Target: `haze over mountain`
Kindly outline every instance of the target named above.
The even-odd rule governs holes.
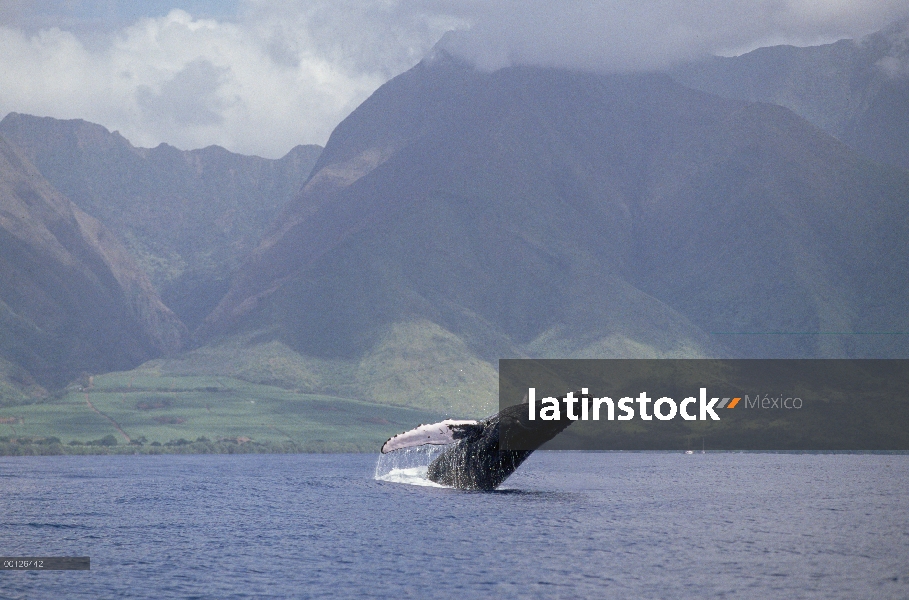
[[[789,108],[844,142],[875,160],[909,169],[909,31],[909,20],[904,20],[858,41],[842,40],[832,44],[808,47],[778,46],[762,48],[741,56],[729,58],[719,57],[678,67],[672,71],[672,77],[685,85],[730,98],[773,103]]]
[[[298,146],[278,160],[235,154],[216,146],[184,152],[164,143],[155,148],[136,148],[117,133],[81,120],[61,120],[11,113],[0,122],[0,132],[20,150],[58,190],[109,228],[125,246],[148,275],[166,304],[193,330],[226,292],[228,278],[245,255],[257,245],[263,233],[284,205],[299,192],[322,148],[315,146]]]
[[[131,368],[150,358],[179,350],[187,333],[185,327],[173,313],[163,305],[148,279],[111,232],[56,191],[13,146],[0,136],[0,314],[0,398],[4,401],[43,393],[39,386],[56,389],[84,372],[94,373]]]
[[[906,331],[909,320],[908,175],[870,162],[785,108],[721,98],[686,88],[663,75],[600,75],[518,66],[484,74],[441,51],[384,86],[335,129],[302,194],[291,203],[232,283],[230,291],[207,319],[202,333],[212,343],[240,335],[250,345],[276,342],[306,360],[355,364],[361,377],[380,347],[386,360],[409,360],[411,369],[459,371],[458,360],[492,361],[505,356],[592,357],[679,356],[815,357],[906,355],[904,340],[890,335],[813,335]],[[415,357],[407,339],[434,339],[436,345]],[[409,389],[397,396],[419,402]]]

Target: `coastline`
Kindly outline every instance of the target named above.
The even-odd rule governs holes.
[[[120,444],[112,445],[90,444],[64,444],[57,441],[6,441],[0,437],[0,456],[6,457],[13,456],[108,455],[221,454],[308,454],[331,453],[377,453],[377,446],[369,443],[337,442],[318,440],[306,443],[288,441],[282,442],[269,441],[259,442],[251,440],[241,442],[225,440],[217,441],[197,441],[177,440],[161,444]]]

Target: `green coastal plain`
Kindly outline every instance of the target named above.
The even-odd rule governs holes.
[[[121,372],[90,377],[90,381],[71,385],[62,393],[35,403],[0,407],[0,454],[5,455],[305,452],[376,452],[385,439],[420,422],[430,422],[444,418],[437,413],[321,395],[299,393],[272,386],[251,383],[228,377],[158,376]]]

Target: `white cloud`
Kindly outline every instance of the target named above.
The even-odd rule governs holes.
[[[456,30],[443,44],[487,69],[513,64],[534,64],[598,70],[652,69],[704,54],[745,50],[769,43],[806,43],[863,35],[909,13],[906,0],[741,0],[733,3],[717,0],[610,0],[243,0],[239,11],[228,18],[202,19],[180,10],[127,22],[98,20],[99,9],[82,25],[72,8],[52,27],[56,13],[48,9],[30,20],[32,0],[8,0],[15,10],[0,11],[0,115],[13,111],[64,118],[83,118],[119,131],[136,145],[153,146],[163,141],[186,149],[218,144],[235,151],[277,157],[299,143],[324,143],[335,125],[386,80],[418,62],[446,30]],[[58,3],[62,6],[92,5],[90,0]]]
[[[88,39],[53,27],[28,34],[15,27],[0,27],[0,115],[13,111],[60,118],[82,118],[119,131],[136,145],[153,146],[163,141],[186,149],[218,144],[235,151],[277,157],[299,143],[324,143],[335,125],[387,79],[415,64],[451,23],[412,15],[408,27],[397,27],[395,15],[383,15],[381,4],[358,3],[361,9],[335,10],[337,3],[308,3],[308,10],[297,10],[293,4],[252,3],[237,22],[197,19],[182,10],[173,10],[164,17],[142,19],[116,32]],[[384,20],[390,27],[378,30],[372,22]]]

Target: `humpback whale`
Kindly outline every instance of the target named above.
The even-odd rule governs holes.
[[[438,423],[421,426],[390,438],[382,447],[381,452],[385,453],[404,448],[432,444],[449,446],[428,465],[427,478],[434,482],[460,489],[490,491],[495,489],[521,465],[533,451],[574,422],[566,417],[556,420],[528,420],[528,404],[519,404],[506,408],[494,415],[480,421],[458,420],[446,420]],[[508,428],[509,441],[516,440],[518,449],[502,448],[503,426]]]

